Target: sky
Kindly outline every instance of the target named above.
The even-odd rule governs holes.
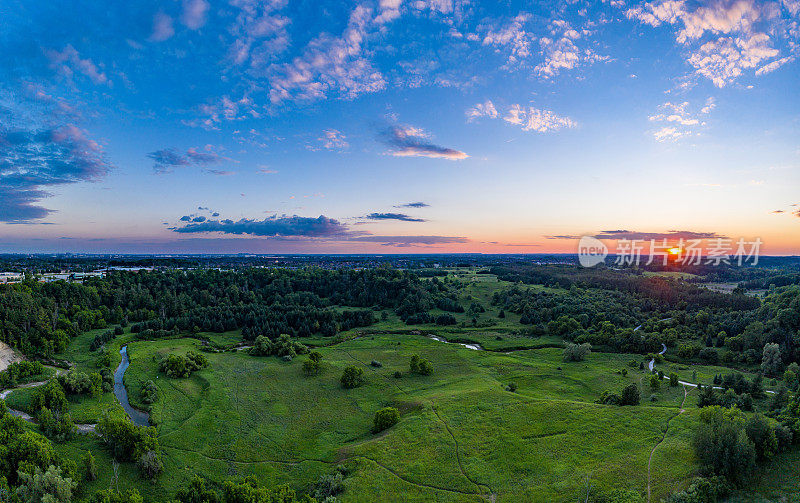
[[[116,2],[4,0],[0,12],[0,252],[171,253],[530,253],[575,252],[581,235],[617,239],[761,239],[761,253],[783,255],[800,253],[800,0],[551,1],[547,2],[428,0],[325,1],[185,0]]]

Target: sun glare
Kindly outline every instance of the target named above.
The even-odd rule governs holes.
[[[668,250],[671,255],[679,255],[681,252],[682,251],[680,247],[673,247]]]

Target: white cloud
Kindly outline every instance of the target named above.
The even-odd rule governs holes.
[[[652,26],[671,25],[676,27],[676,42],[689,49],[685,61],[694,68],[696,73],[709,79],[718,87],[723,87],[733,82],[747,70],[755,70],[755,76],[771,72],[795,58],[789,55],[769,63],[772,58],[780,57],[781,52],[777,44],[783,40],[786,50],[795,55],[800,51],[798,40],[800,34],[792,30],[793,25],[781,17],[780,7],[776,4],[754,0],[713,0],[705,2],[691,2],[684,0],[668,0],[644,3],[626,10],[625,16]],[[784,8],[794,15],[800,11],[800,0],[784,0]]]
[[[653,134],[656,140],[661,142],[666,141],[673,141],[685,136],[694,134],[695,126],[705,126],[706,123],[702,120],[701,116],[709,114],[715,107],[714,98],[709,96],[699,113],[695,114],[690,112],[690,104],[686,102],[677,103],[673,102],[667,102],[659,106],[660,113],[650,116],[649,119],[652,122],[660,123],[659,129],[655,130]]]
[[[519,59],[523,59],[530,56],[530,46],[536,37],[531,33],[527,32],[524,28],[525,23],[529,21],[531,17],[528,13],[520,13],[508,24],[497,29],[489,29],[482,41],[482,45],[489,45],[499,47],[505,47],[510,48],[509,63],[515,62]]]
[[[291,19],[278,13],[286,4],[285,0],[262,1],[256,0],[233,0],[231,4],[239,9],[235,22],[229,30],[234,39],[228,50],[230,60],[237,65],[249,64],[253,71],[263,71],[263,67],[270,64],[275,56],[279,54],[289,46],[289,35],[287,29]]]
[[[309,43],[302,56],[296,58],[290,63],[270,66],[266,72],[271,88],[269,93],[272,103],[279,103],[294,99],[321,99],[333,93],[339,97],[350,99],[362,94],[379,91],[385,88],[387,83],[380,71],[373,67],[372,63],[364,54],[364,47],[371,29],[375,27],[371,9],[363,6],[358,6],[351,13],[347,27],[341,37],[332,37],[326,34],[320,35]]]
[[[766,34],[758,33],[746,39],[726,37],[707,42],[688,58],[688,63],[694,67],[698,73],[708,78],[718,87],[723,87],[734,80],[742,74],[743,70],[757,67],[763,61],[778,55],[779,51],[769,46],[770,39]]]
[[[81,58],[77,50],[71,45],[66,45],[62,51],[44,51],[50,62],[52,67],[60,74],[71,81],[75,71],[89,78],[94,84],[101,85],[112,85],[104,72],[89,58]]]
[[[773,61],[763,66],[756,70],[755,74],[759,76],[770,73],[776,70],[785,64],[792,62],[796,58],[793,56],[789,56]]]
[[[154,16],[152,26],[152,32],[149,38],[149,40],[156,42],[161,42],[171,38],[174,34],[173,20],[170,16],[159,10]]]
[[[544,60],[535,67],[534,71],[541,77],[550,78],[558,74],[563,70],[571,70],[582,64],[591,64],[610,60],[607,56],[600,55],[590,48],[580,49],[576,43],[582,38],[586,30],[577,31],[570,23],[563,20],[554,20],[549,24],[550,37],[540,37],[539,42]]]
[[[335,129],[328,129],[323,131],[323,136],[317,139],[325,149],[331,150],[335,150],[339,151],[347,149],[349,145],[344,134]]]
[[[674,127],[664,127],[654,132],[654,136],[656,140],[660,142],[669,141],[674,141],[680,138],[689,134],[688,132],[680,130]]]
[[[400,7],[402,3],[402,0],[380,0],[379,5],[379,14],[374,21],[379,24],[384,24],[400,17]]]
[[[482,117],[497,118],[498,113],[492,101],[488,100],[483,103],[476,104],[473,108],[469,109],[466,113],[468,122],[477,118]]]
[[[504,115],[500,114],[490,99],[481,104],[477,104],[466,112],[468,123],[480,117],[488,117],[493,119],[502,118],[505,122],[519,126],[525,131],[534,131],[542,133],[577,127],[577,123],[569,117],[561,116],[552,111],[529,106],[528,107],[518,104],[513,104],[508,107]]]
[[[195,31],[205,25],[207,13],[210,6],[206,0],[184,0],[181,18],[181,22],[187,27]]]
[[[548,110],[531,107],[525,107],[518,104],[513,104],[509,109],[507,115],[503,117],[506,122],[521,126],[524,131],[548,132],[577,127],[577,123],[568,117],[562,116]]]

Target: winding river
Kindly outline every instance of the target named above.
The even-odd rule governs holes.
[[[122,357],[121,361],[114,374],[114,393],[120,403],[125,411],[131,419],[134,424],[138,426],[149,426],[149,414],[145,412],[136,409],[131,406],[129,402],[127,391],[124,384],[124,374],[130,364],[129,357],[127,351],[127,346],[124,346],[119,350]]]

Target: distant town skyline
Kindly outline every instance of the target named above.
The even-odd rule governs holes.
[[[800,255],[800,0],[497,2],[438,0],[292,3],[284,0],[256,0],[99,3],[78,1],[56,3],[10,0],[0,10],[0,253],[575,253],[580,236],[594,236],[607,242],[623,239],[762,239],[761,254]]]

